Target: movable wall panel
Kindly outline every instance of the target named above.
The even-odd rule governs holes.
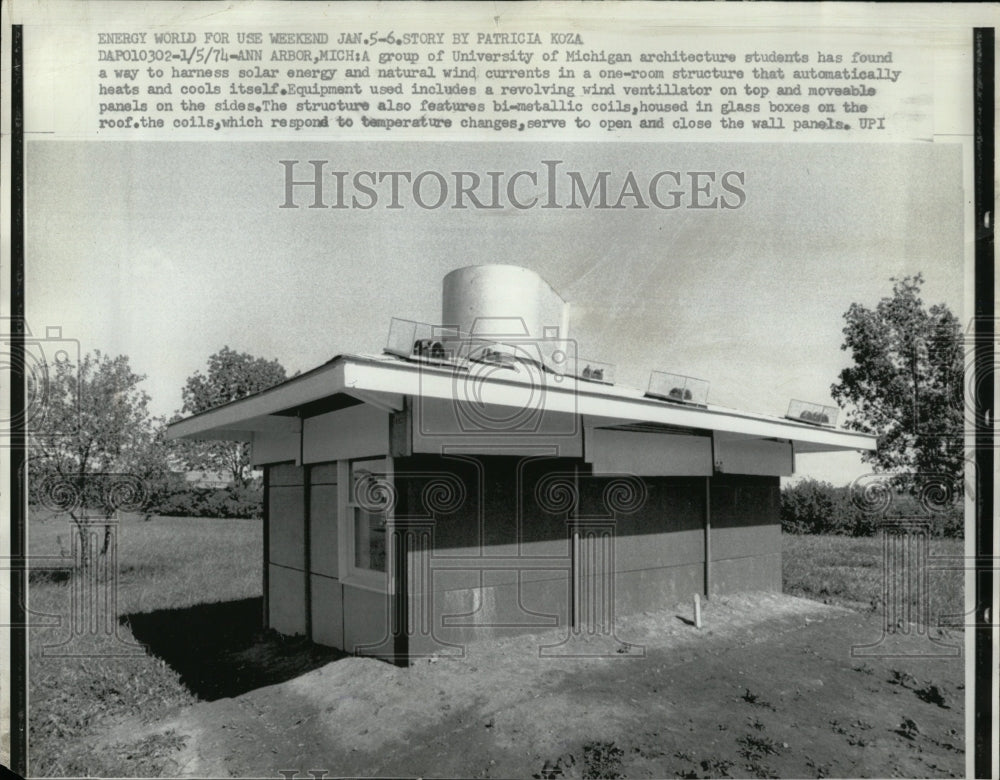
[[[781,577],[780,483],[778,477],[718,474],[711,481],[711,593],[718,594],[754,590],[781,591]]]
[[[585,517],[609,517],[614,531],[615,612],[620,615],[667,607],[704,590],[704,559],[705,479],[698,477],[646,477],[639,479],[626,474],[615,477],[596,476],[581,483],[582,491],[581,515]],[[603,584],[584,582],[583,586],[592,593],[601,593]]]
[[[621,482],[621,489],[630,491],[619,498],[612,494],[616,480],[612,478],[597,478],[582,482],[583,499],[580,514],[589,517],[605,516],[613,523],[616,540],[615,546],[616,570],[620,572],[662,568],[695,564],[703,560],[704,480],[695,478],[649,478]]]
[[[389,451],[389,413],[367,404],[359,404],[346,408],[303,419],[302,459],[304,463],[316,463],[368,456],[381,456]]]
[[[343,622],[343,587],[338,579],[338,503],[337,464],[333,462],[309,466],[309,501],[310,607],[312,640],[318,643],[342,649],[344,645]]]
[[[476,396],[487,388],[473,378],[460,378],[454,384],[455,399],[420,397],[414,398],[411,413],[412,437],[412,452],[438,454],[451,450],[460,450],[481,455],[532,455],[544,450],[562,457],[580,457],[582,453],[582,428],[580,415],[543,410],[545,391],[543,387],[527,385],[511,395],[523,405],[503,406],[486,402]]]
[[[391,620],[389,614],[390,600],[387,594],[356,587],[345,585],[343,589],[343,648],[346,652],[380,656],[392,654]]]
[[[297,432],[280,433],[266,432],[254,432],[251,444],[251,464],[257,466],[288,461],[297,462],[299,458],[301,434]]]
[[[337,463],[315,465],[309,468],[310,480],[309,520],[310,524],[310,569],[312,573],[332,578],[338,578],[338,500]]]
[[[587,431],[585,442],[586,458],[591,464],[594,475],[611,474],[633,474],[639,476],[708,476],[712,474],[712,442],[710,437],[594,428]]]
[[[764,439],[738,438],[728,435],[714,434],[715,468],[719,473],[767,476],[791,476],[794,470],[792,445],[790,441],[777,441]]]
[[[305,484],[304,469],[290,464],[278,464],[268,467],[268,548],[266,552],[268,564],[268,625],[281,634],[296,635],[307,633],[306,609]]]
[[[335,579],[313,574],[311,578],[311,615],[312,641],[321,644],[339,649],[344,649],[343,585]]]
[[[539,484],[544,476],[573,475],[574,461],[556,458],[480,457],[440,457],[420,455],[394,461],[394,478],[398,494],[396,521],[405,517],[415,539],[434,540],[429,548],[417,543],[406,557],[406,604],[413,632],[408,638],[409,653],[417,655],[442,650],[448,642],[460,644],[485,637],[568,625],[570,545],[565,511],[559,508],[559,489],[547,493],[547,483]]]
[[[270,563],[305,571],[305,559],[304,488],[303,484],[278,486],[271,484],[269,491],[269,523]]]
[[[302,635],[306,634],[305,579],[305,572],[271,564],[269,571],[269,595],[268,604],[270,628],[285,636]]]

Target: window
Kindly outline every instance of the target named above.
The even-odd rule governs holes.
[[[347,522],[350,526],[351,544],[347,552],[350,557],[351,568],[363,572],[386,573],[387,531],[390,507],[391,490],[389,461],[385,458],[350,461],[348,465],[350,489],[347,496]]]

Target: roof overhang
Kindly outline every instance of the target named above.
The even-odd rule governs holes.
[[[167,431],[167,438],[249,440],[255,432],[295,433],[301,430],[301,417],[295,413],[299,408],[340,393],[389,411],[402,409],[404,396],[455,400],[457,383],[467,380],[454,368],[380,357],[342,355],[317,368],[263,392],[171,424]],[[798,453],[875,450],[876,437],[866,434],[820,427],[788,420],[715,407],[693,407],[645,397],[640,391],[622,387],[600,385],[568,377],[543,376],[550,378],[534,396],[547,412],[583,415],[616,422],[631,421],[704,430],[750,437],[792,440]],[[517,377],[474,380],[489,386],[490,403],[522,408],[526,390],[538,388]]]

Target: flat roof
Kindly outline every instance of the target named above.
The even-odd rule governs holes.
[[[476,375],[473,381],[489,390],[489,403],[523,409],[525,394],[530,393],[536,405],[548,412],[584,415],[616,422],[648,423],[756,437],[793,440],[797,453],[861,450],[875,450],[877,438],[873,435],[812,425],[792,420],[715,406],[693,406],[647,397],[641,390],[618,385],[607,385],[554,374],[522,365],[499,376],[496,370],[488,376]],[[296,409],[340,394],[388,409],[401,409],[403,396],[456,400],[456,382],[463,382],[466,372],[449,364],[440,365],[386,355],[343,354],[314,369],[254,395],[172,423],[167,430],[167,438],[248,440],[255,432],[299,431]]]

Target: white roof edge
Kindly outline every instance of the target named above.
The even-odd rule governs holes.
[[[168,425],[167,438],[195,438],[208,433],[225,434],[227,430],[245,432],[248,420],[276,413],[338,393],[373,392],[450,399],[454,397],[454,373],[453,369],[373,356],[341,355],[320,367],[259,394]],[[791,440],[808,445],[801,451],[875,450],[876,437],[870,434],[819,427],[784,419],[731,410],[690,407],[644,397],[639,390],[593,384],[563,376],[558,386],[544,387],[545,408],[554,412],[579,414]],[[502,406],[505,388],[510,387],[511,405],[518,406],[517,398],[523,398],[524,382],[509,380],[491,380]],[[218,435],[203,438],[226,438]]]
[[[184,419],[168,425],[166,439],[191,438],[212,431],[236,430],[247,432],[246,422],[255,418],[274,414],[327,396],[338,391],[329,389],[343,386],[343,364],[337,358],[305,374],[293,378],[260,393]]]

